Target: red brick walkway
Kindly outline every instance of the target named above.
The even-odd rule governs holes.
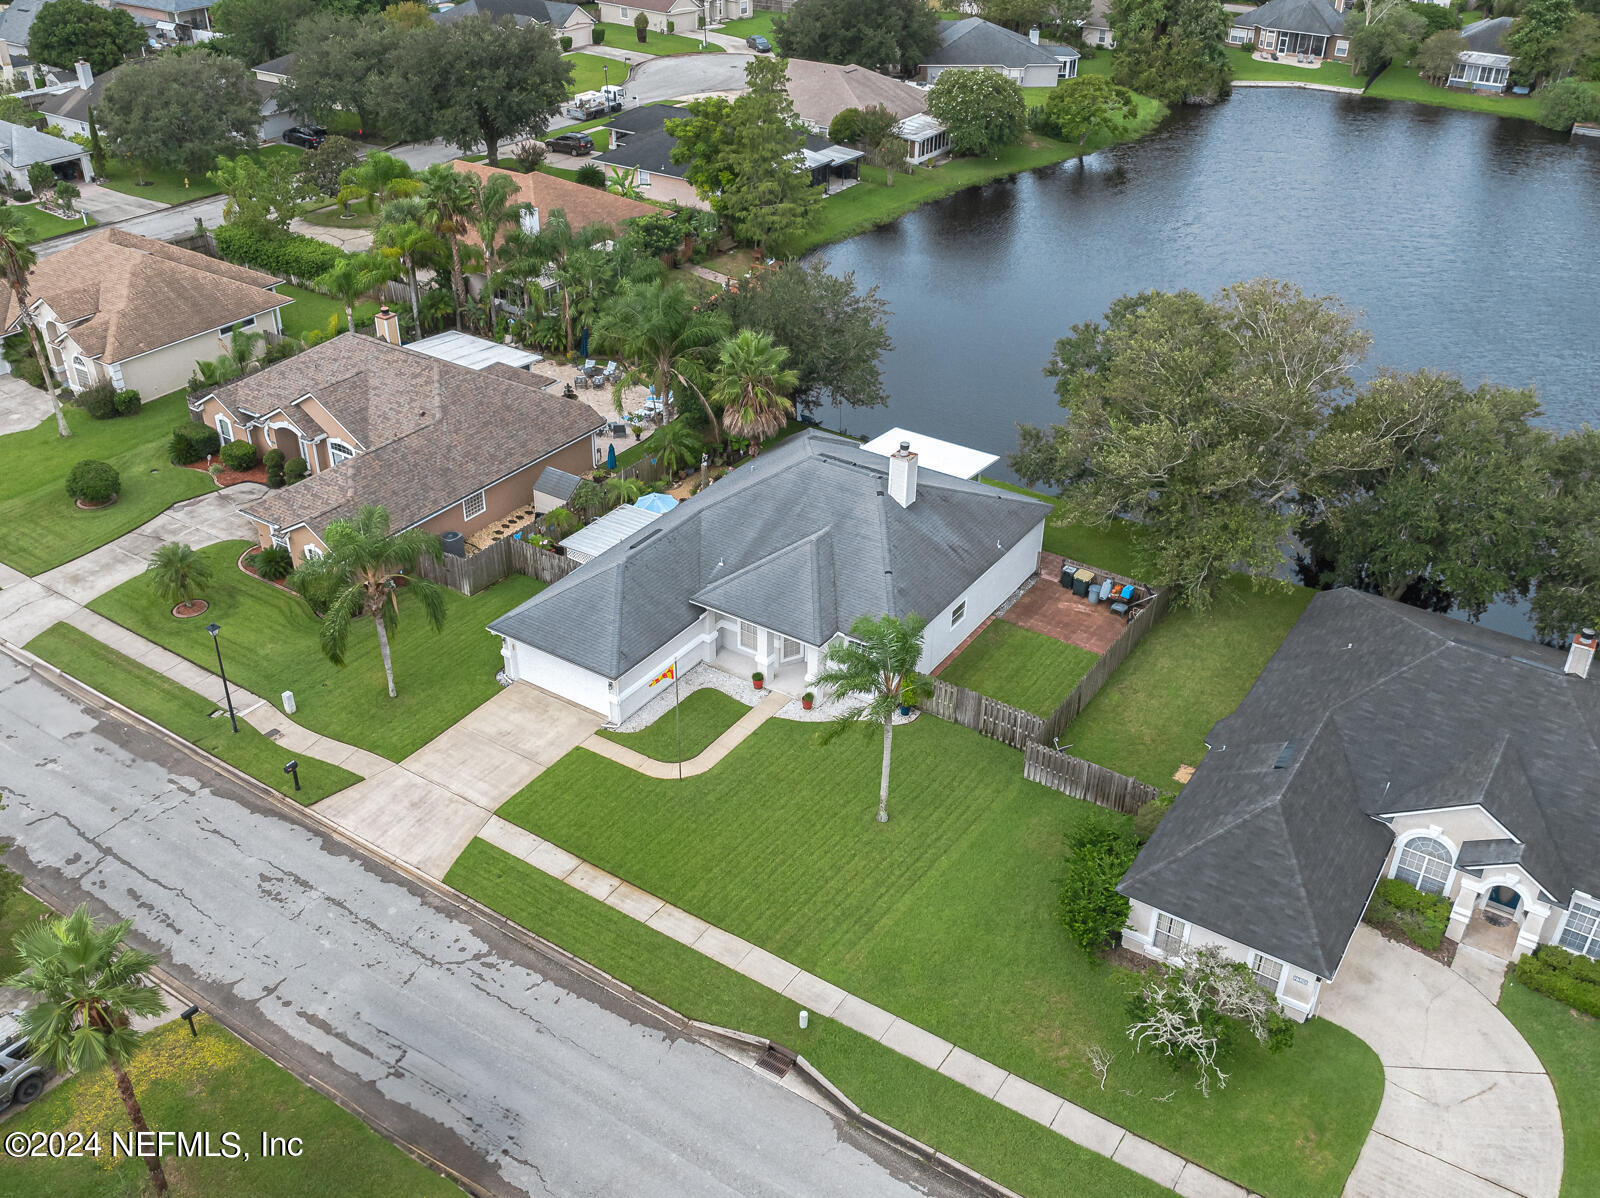
[[[1125,624],[1122,615],[1111,612],[1109,604],[1094,604],[1058,584],[1063,559],[1058,554],[1040,553],[1040,578],[1001,618],[1036,632],[1102,655],[1123,631]]]

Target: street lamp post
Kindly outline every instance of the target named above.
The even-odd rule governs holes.
[[[206,631],[212,636],[216,650],[219,672],[224,686],[225,702],[234,734],[238,732],[236,715],[231,700],[231,693],[222,660],[219,635],[221,630],[219,625],[214,622],[206,625]]]
[[[603,75],[603,87],[608,85],[608,64],[603,63],[602,67]]]

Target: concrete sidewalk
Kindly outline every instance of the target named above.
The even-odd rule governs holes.
[[[764,723],[793,701],[789,695],[771,690],[766,698],[743,716],[700,753],[693,758],[680,763],[670,763],[659,761],[598,735],[591,735],[581,743],[583,748],[653,778],[662,779],[675,779],[703,774],[722,761],[728,753]]]

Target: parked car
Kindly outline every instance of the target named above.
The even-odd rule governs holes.
[[[325,127],[313,125],[294,126],[284,132],[282,139],[285,144],[300,146],[309,149],[317,149],[328,136],[328,131]]]
[[[566,132],[551,138],[547,143],[548,148],[553,151],[574,155],[585,155],[595,152],[595,143],[588,133],[581,132]]]
[[[20,1011],[0,1015],[0,1107],[31,1102],[43,1092],[48,1076],[43,1067],[32,1060],[27,1040],[22,1034],[19,1019]]]
[[[754,34],[746,38],[746,45],[757,53],[769,53],[773,50],[770,42],[764,35]]]

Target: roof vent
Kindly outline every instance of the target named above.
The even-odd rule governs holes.
[[[1564,668],[1565,672],[1586,680],[1595,653],[1597,642],[1596,631],[1591,628],[1584,628],[1573,639]]]

